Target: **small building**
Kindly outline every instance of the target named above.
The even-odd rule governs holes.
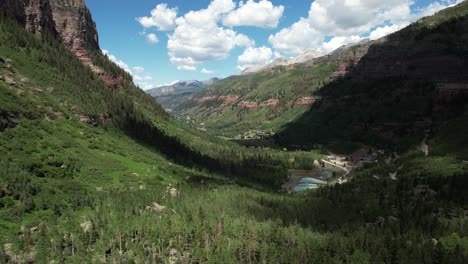
[[[349,156],[349,160],[354,163],[365,162],[371,162],[377,159],[377,157],[376,155],[371,148],[367,147],[365,147],[360,149],[359,149],[354,152]]]

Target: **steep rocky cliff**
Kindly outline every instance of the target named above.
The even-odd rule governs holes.
[[[73,51],[77,51],[81,49],[90,50],[99,50],[98,35],[95,22],[93,20],[90,11],[86,6],[84,0],[49,0],[52,11],[53,19],[55,23],[56,29],[60,36],[60,38],[65,46]]]
[[[15,20],[24,27],[31,32],[37,34],[41,34],[51,33],[55,36],[57,33],[53,19],[50,3],[48,0],[25,0],[21,1],[15,0],[0,0],[0,5],[1,15],[9,17]]]
[[[29,31],[33,33],[42,35],[50,33],[58,37],[64,45],[77,55],[82,54],[84,50],[89,51],[99,50],[98,37],[96,26],[89,10],[86,6],[84,0],[0,0],[0,8],[3,15],[16,20]]]
[[[106,66],[109,62],[104,56],[99,46],[97,28],[90,11],[87,7],[84,0],[0,0],[0,15],[15,20],[26,29],[31,32],[40,35],[51,35],[57,38],[67,48],[85,65],[91,68],[91,70],[100,76],[109,88],[116,89],[121,89],[127,86],[134,86],[131,82],[131,77],[123,70],[116,72],[110,69]]]

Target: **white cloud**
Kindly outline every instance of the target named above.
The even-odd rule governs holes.
[[[315,0],[311,5],[309,12],[308,17],[299,19],[299,21],[269,37],[269,42],[276,50],[290,54],[299,54],[308,50],[327,51],[335,47],[339,44],[348,44],[355,41],[360,37],[369,35],[370,38],[375,39],[400,29],[423,16],[431,15],[435,12],[440,10],[461,0],[448,0],[436,1],[423,8],[412,10],[411,8],[414,4],[414,0]],[[327,36],[333,37],[330,41],[324,42]]]
[[[167,4],[163,3],[157,5],[151,12],[151,17],[140,17],[136,19],[143,27],[147,28],[156,27],[158,30],[163,31],[173,30],[176,26],[175,22],[177,15],[177,8],[167,8]]]
[[[381,38],[390,34],[402,28],[398,25],[392,25],[390,26],[385,26],[379,27],[372,31],[369,36],[369,39],[374,40]]]
[[[324,42],[320,50],[324,53],[329,53],[335,50],[344,45],[351,43],[355,43],[360,41],[364,39],[363,38],[359,36],[351,36],[347,37],[334,37],[330,40],[328,42]]]
[[[274,6],[270,1],[264,0],[257,2],[253,0],[248,0],[247,2],[241,1],[239,4],[239,8],[230,12],[223,20],[223,24],[227,26],[254,26],[266,28],[274,28],[278,26],[279,21],[283,14],[284,10],[284,6]]]
[[[275,51],[273,55],[274,56],[274,60],[275,59],[282,57],[283,57],[280,52]]]
[[[274,54],[270,48],[263,46],[258,48],[248,47],[238,58],[239,69],[243,69],[254,66],[259,65],[265,64],[271,61],[272,58]]]
[[[194,71],[199,64],[206,61],[221,60],[228,57],[232,49],[239,46],[245,47],[254,45],[253,41],[243,34],[239,34],[231,29],[227,29],[217,26],[223,16],[233,10],[236,7],[232,0],[213,0],[206,9],[195,11],[190,11],[182,17],[176,19],[177,26],[173,34],[169,36],[168,44],[167,44],[170,61],[177,66],[178,70],[185,70]]]
[[[297,22],[290,27],[283,29],[274,35],[270,35],[269,40],[270,44],[277,50],[285,53],[292,54],[299,54],[309,49],[318,49],[320,46],[325,35],[315,29],[309,24],[307,20],[303,18]]]
[[[153,79],[152,77],[148,75],[144,76],[137,75],[133,75],[134,80],[137,82],[149,81]]]
[[[418,9],[416,13],[412,19],[415,20],[425,16],[429,16],[447,7],[456,5],[464,1],[465,0],[443,0],[438,2],[436,1],[421,9]]]
[[[134,69],[133,70],[136,72],[141,73],[145,71],[146,70],[142,67],[140,66],[136,66],[132,68]]]
[[[149,33],[151,34],[146,35],[146,39],[148,43],[153,44],[155,44],[159,42],[159,40],[155,34],[153,33]]]
[[[203,68],[200,72],[204,74],[213,74],[214,72],[214,71],[206,69],[207,68]]]
[[[155,85],[151,83],[145,82],[140,83],[138,84],[140,88],[144,90],[148,90],[156,87],[155,86]]]
[[[161,84],[157,85],[156,88],[162,87],[165,86],[171,86],[181,81],[177,80],[176,80],[174,81],[169,83]]]
[[[177,66],[178,71],[179,70],[186,71],[195,71],[198,69],[194,66],[188,65],[179,65],[181,66]]]

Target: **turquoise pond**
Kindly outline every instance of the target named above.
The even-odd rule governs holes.
[[[317,184],[324,185],[328,183],[325,181],[320,180],[313,178],[305,177],[307,178],[302,178],[300,182],[298,183],[301,185],[305,185],[310,184],[319,185]]]
[[[323,171],[322,176],[323,178],[328,179],[329,179],[333,177],[333,172],[331,171]]]
[[[295,187],[294,186],[294,191],[297,192],[313,189],[319,188],[317,184],[302,184],[304,185],[299,185]]]

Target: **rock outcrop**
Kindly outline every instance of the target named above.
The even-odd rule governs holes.
[[[55,28],[55,24],[53,20],[51,5],[49,0],[0,0],[0,8],[1,12],[4,16],[9,17],[17,21],[21,25],[29,31],[36,34],[51,34],[56,36],[57,32]]]
[[[26,29],[31,32],[39,35],[50,34],[58,36],[61,42],[69,49],[75,53],[84,50],[99,50],[98,37],[96,26],[89,10],[86,6],[84,0],[0,0],[0,7],[4,15],[15,20]]]
[[[109,73],[100,67],[94,64],[91,58],[91,54],[96,53],[104,56],[100,49],[97,30],[90,11],[87,7],[84,0],[0,0],[0,14],[15,20],[22,26],[29,31],[35,34],[42,35],[53,35],[81,61],[83,65],[87,66],[103,80],[108,88],[115,89],[122,89],[129,80],[122,76]]]
[[[93,20],[89,10],[85,4],[84,0],[49,0],[51,5],[53,21],[54,21],[56,30],[58,33],[63,44],[75,53],[81,50],[89,50],[87,51],[99,50],[98,35],[95,22]]]
[[[95,50],[99,50],[98,33],[97,35],[96,25],[91,17],[91,13],[83,0],[0,0],[0,7],[2,14],[15,20],[26,29],[32,33],[42,35],[47,34],[51,34],[58,37],[65,46],[76,54],[78,52],[84,50],[90,51]]]

